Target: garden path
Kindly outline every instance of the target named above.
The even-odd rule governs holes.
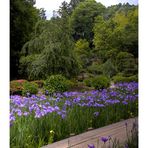
[[[48,146],[44,146],[41,148],[88,148],[88,144],[94,144],[96,148],[103,148],[101,147],[106,148],[102,145],[104,144],[101,140],[97,140],[100,139],[102,137],[106,137],[111,136],[113,139],[116,138],[118,139],[120,143],[126,142],[125,141],[127,137],[126,128],[125,123],[127,123],[127,130],[130,132],[132,128],[134,122],[138,123],[138,118],[132,118],[130,119],[124,120],[107,126],[86,132],[69,138],[62,140],[58,142],[56,142],[52,144],[46,145]]]

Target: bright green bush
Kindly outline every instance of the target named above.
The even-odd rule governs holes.
[[[96,76],[95,78],[92,78],[92,84],[91,85],[96,89],[101,89],[109,87],[110,83],[110,79],[107,77],[103,75],[98,75],[100,76]]]
[[[60,75],[51,75],[46,81],[45,79],[45,84],[44,85],[45,89],[50,91],[51,93],[51,91],[54,92],[62,92],[66,91],[72,87],[73,85],[73,83],[69,80],[67,80],[64,76]]]
[[[126,77],[118,75],[117,75],[112,78],[114,82],[114,83],[123,82],[132,82],[133,81],[138,82],[138,77],[139,76],[135,75],[128,77]]]
[[[23,85],[26,81],[27,83],[27,80],[14,80],[10,82],[10,94],[16,95],[15,94],[17,95],[21,95],[23,90]]]
[[[38,90],[38,85],[36,83],[32,82],[26,82],[23,84],[23,88],[22,95],[26,95],[28,93],[33,94],[37,94]]]

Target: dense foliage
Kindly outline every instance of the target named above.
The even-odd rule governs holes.
[[[117,75],[112,78],[115,83],[124,82],[132,82],[133,81],[138,82],[138,77],[139,76],[135,75],[129,77],[125,77],[119,74],[120,75]]]
[[[68,77],[74,76],[78,74],[79,68],[79,64],[75,55],[75,54],[72,49],[74,45],[73,44],[72,40],[69,35],[68,28],[63,27],[63,23],[65,22],[59,19],[57,20],[45,21],[41,21],[36,24],[35,32],[35,36],[30,41],[25,44],[22,50],[22,55],[20,62],[21,66],[20,67],[20,72],[28,77],[28,79],[38,79],[42,78],[44,79],[53,74],[62,74]]]
[[[10,77],[11,79],[18,78],[18,64],[19,66],[20,53],[23,46],[27,41],[31,39],[32,33],[34,29],[35,24],[39,21],[38,20],[42,19],[42,17],[45,13],[44,11],[44,13],[40,10],[36,9],[33,5],[35,4],[35,1],[33,0],[10,0],[10,67],[11,73]]]
[[[94,0],[71,0],[70,3],[63,2],[56,13],[50,20],[46,20],[44,8],[39,10],[35,8],[32,1],[27,1],[23,0],[19,1],[16,0],[11,3],[11,72],[11,78],[17,78],[18,76],[17,71],[19,73],[19,77],[31,80],[45,79],[49,76],[55,74],[61,74],[69,78],[75,77],[80,75],[83,73],[89,73],[95,76],[102,74],[110,78],[119,73],[123,73],[123,76],[129,77],[138,73],[138,6],[126,4],[120,4],[106,7]]]
[[[32,83],[28,82],[26,82],[23,84],[23,88],[22,95],[26,95],[37,94],[38,92],[38,85],[36,83],[30,82]]]
[[[92,80],[92,86],[96,89],[101,89],[109,87],[110,83],[110,82],[109,78],[103,75],[101,75],[94,77]]]
[[[69,90],[70,87],[71,89],[72,83],[71,81],[66,79],[64,76],[60,75],[52,75],[45,81],[45,85],[44,83],[46,91],[49,91],[49,93],[58,92],[63,92]]]
[[[110,79],[104,75],[98,75],[100,76],[92,77],[88,78],[84,80],[85,85],[89,87],[94,87],[94,88],[99,90],[100,89],[106,88],[110,86]]]
[[[72,14],[70,18],[70,26],[72,29],[72,34],[75,40],[81,39],[85,39],[91,42],[93,38],[93,30],[92,30],[94,23],[93,25],[96,16],[100,15],[104,12],[105,8],[106,7],[101,4],[102,3],[98,3],[94,0],[85,0],[85,1],[80,3],[75,9]]]

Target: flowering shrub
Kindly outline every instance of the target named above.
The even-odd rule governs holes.
[[[22,80],[14,80],[10,82],[10,94],[17,94],[21,95],[23,90],[23,84],[28,81],[26,80],[20,79]]]

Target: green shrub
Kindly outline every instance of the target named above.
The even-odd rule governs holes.
[[[37,84],[38,86],[38,88],[42,88],[44,84],[44,81],[42,80],[34,80],[36,81],[32,81],[32,82]]]
[[[96,89],[101,89],[109,87],[110,83],[110,79],[107,77],[103,75],[98,75],[100,76],[96,76],[95,78],[92,78],[92,84],[91,85]]]
[[[116,63],[118,71],[124,73],[125,76],[128,77],[134,75],[138,72],[138,66],[134,57],[135,56],[130,53],[126,52],[119,52],[116,58]]]
[[[23,88],[23,84],[28,81],[26,80],[22,80],[24,79],[20,80],[14,80],[10,82],[10,94],[13,95],[22,95]]]
[[[115,76],[112,78],[114,82],[114,83],[123,82],[127,82],[128,80],[128,78],[123,76],[115,75],[117,76]]]
[[[71,79],[70,78],[70,82],[72,83],[72,87],[71,85],[72,89],[73,87],[77,87],[78,85],[78,80],[75,78]]]
[[[117,68],[116,67],[111,60],[110,58],[109,60],[107,60],[104,64],[100,65],[102,67],[102,71],[103,75],[104,75],[110,78],[111,77],[115,75],[116,75],[117,71]]]
[[[135,75],[128,77],[126,77],[118,75],[117,75],[112,78],[114,82],[114,83],[125,82],[132,82],[133,81],[138,82],[138,77],[139,76]]]
[[[90,87],[92,86],[92,82],[93,78],[88,78],[84,80],[85,85],[89,87]]]
[[[138,82],[138,75],[134,75],[129,77],[129,82],[133,81]]]
[[[69,80],[67,80],[64,76],[60,75],[52,75],[45,81],[45,85],[44,86],[47,91],[48,89],[50,93],[51,91],[54,92],[62,92],[66,91],[72,87],[73,85],[73,83]]]
[[[23,89],[22,94],[25,95],[28,93],[33,94],[37,94],[38,90],[38,85],[36,83],[32,82],[25,82],[23,85]]]
[[[95,75],[103,74],[102,69],[102,63],[101,65],[97,63],[93,63],[92,65],[87,67],[88,72]]]

